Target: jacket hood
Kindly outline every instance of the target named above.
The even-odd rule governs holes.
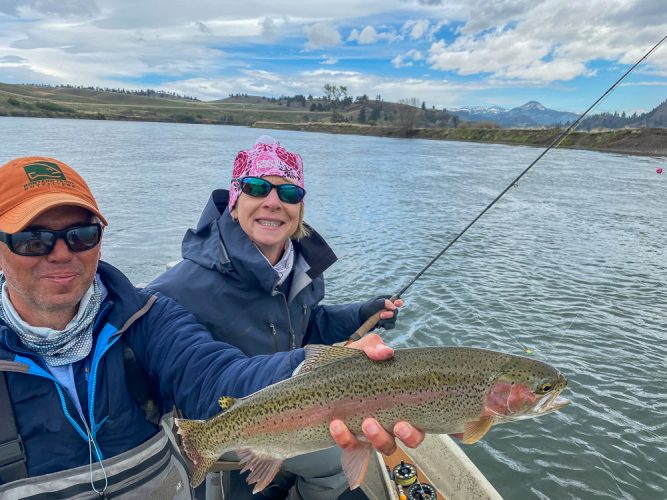
[[[205,207],[195,228],[188,229],[182,241],[182,257],[192,261],[208,269],[216,270],[222,273],[231,271],[230,259],[221,237],[221,233],[216,221],[226,213],[227,217],[232,220],[226,207],[230,193],[226,190],[217,190],[212,193]]]
[[[201,215],[196,228],[187,230],[182,243],[182,257],[189,260],[205,268],[232,275],[242,275],[245,283],[253,283],[268,291],[272,291],[278,279],[278,274],[246,234],[238,223],[233,220],[227,207],[230,192],[221,189],[213,192]],[[304,258],[308,266],[307,274],[312,279],[320,275],[338,259],[331,249],[317,232],[311,229],[311,234],[297,242],[293,240],[297,253]]]

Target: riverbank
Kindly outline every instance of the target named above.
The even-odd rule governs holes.
[[[461,122],[446,113],[437,122],[438,127],[414,128],[401,119],[400,104],[382,101],[383,113],[382,121],[358,124],[359,104],[350,105],[347,110],[325,111],[312,110],[315,101],[308,107],[306,101],[301,102],[253,97],[238,97],[206,102],[166,95],[143,95],[98,89],[21,85],[0,83],[0,116],[155,122],[246,126],[262,128],[387,137],[417,138],[546,147],[558,137],[562,129],[513,129],[488,126],[484,128],[473,122]],[[667,156],[667,128],[636,128],[572,133],[561,143],[560,148],[584,149],[632,155]],[[331,122],[336,116],[345,120],[341,122]]]
[[[343,123],[336,124],[319,122],[297,123],[259,121],[252,124],[252,127],[261,128],[314,132],[389,137],[404,137],[425,139],[461,141],[542,147],[547,147],[563,132],[559,129],[500,129],[478,128],[425,128],[412,130],[407,134],[399,128],[394,128]],[[620,154],[651,156],[667,156],[667,129],[640,128],[642,129],[625,129],[594,132],[573,132],[557,147],[561,148],[592,150]]]

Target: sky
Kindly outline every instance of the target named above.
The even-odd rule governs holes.
[[[0,83],[65,84],[133,89],[154,88],[213,101],[239,93],[276,97],[300,94],[322,96],[324,84],[345,85],[349,96],[380,96],[388,102],[415,98],[430,107],[451,109],[470,106],[498,106],[511,109],[533,99],[554,110],[582,112],[658,41],[667,35],[667,0],[303,0],[0,0]],[[649,111],[667,99],[667,41],[595,110],[639,112]]]

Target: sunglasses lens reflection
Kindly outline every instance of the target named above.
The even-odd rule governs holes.
[[[55,243],[55,238],[53,234],[39,231],[25,231],[12,235],[12,241],[13,251],[19,255],[28,256],[35,256],[44,255],[49,254]]]
[[[279,199],[285,203],[296,204],[300,202],[305,197],[305,190],[299,186],[291,184],[275,185],[264,179],[251,177],[247,177],[241,180],[241,191],[246,194],[253,197],[266,197],[270,193],[271,189],[275,187],[277,191]]]
[[[11,248],[14,253],[24,256],[39,256],[48,255],[53,249],[58,238],[62,237],[65,241],[69,249],[73,252],[81,252],[89,250],[95,247],[100,241],[102,230],[100,224],[90,224],[92,225],[82,226],[60,231],[39,230],[31,231],[24,231],[11,235]]]
[[[244,178],[241,183],[241,188],[242,192],[250,196],[257,197],[264,197],[268,195],[271,189],[271,185],[268,181],[258,178]]]
[[[66,233],[66,241],[70,249],[75,252],[80,252],[88,250],[94,247],[98,244],[101,234],[100,228],[97,224],[92,226],[86,226],[72,229]]]

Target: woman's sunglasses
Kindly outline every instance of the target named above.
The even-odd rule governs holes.
[[[279,198],[282,202],[290,204],[296,204],[302,201],[306,193],[305,189],[299,186],[292,184],[275,185],[262,178],[256,177],[246,177],[235,180],[240,183],[240,188],[242,192],[252,197],[263,198],[267,196],[273,188],[275,188]]]
[[[4,242],[13,253],[23,256],[43,256],[51,253],[58,239],[62,238],[71,252],[84,252],[97,246],[100,241],[102,233],[102,226],[98,223],[94,224],[84,225],[61,230],[52,230],[38,229],[19,232],[13,234],[0,232],[0,242]]]

